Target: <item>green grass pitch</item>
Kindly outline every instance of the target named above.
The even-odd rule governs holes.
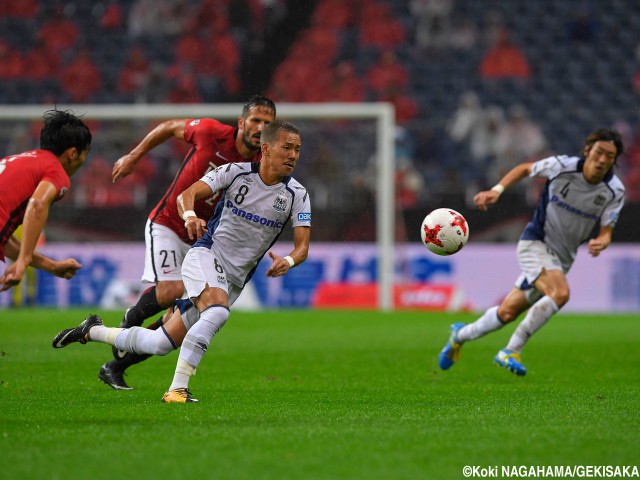
[[[177,357],[175,352],[132,368],[126,379],[136,390],[117,393],[97,380],[99,366],[111,357],[110,348],[102,344],[72,345],[59,351],[51,348],[51,339],[59,329],[77,324],[89,311],[24,309],[0,311],[0,478],[6,479],[257,479],[461,479],[464,465],[487,467],[531,465],[638,465],[640,438],[640,326],[636,315],[558,315],[530,341],[522,357],[530,373],[522,379],[492,364],[494,354],[505,344],[515,325],[464,346],[460,363],[445,373],[437,368],[437,357],[448,336],[448,325],[455,321],[472,321],[476,315],[416,312],[270,311],[259,313],[235,312],[213,343],[190,385],[200,404],[166,405],[159,401],[171,380]],[[116,325],[122,312],[100,312],[107,324]]]

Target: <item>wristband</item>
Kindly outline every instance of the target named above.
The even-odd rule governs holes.
[[[501,184],[499,183],[497,184],[491,188],[491,190],[496,192],[500,195],[505,191],[505,187]]]
[[[291,256],[284,256],[286,257],[282,257],[289,263],[290,268],[294,266],[296,264]]]
[[[186,222],[188,217],[197,217],[196,213],[192,210],[188,210],[184,212],[182,216],[183,220]]]

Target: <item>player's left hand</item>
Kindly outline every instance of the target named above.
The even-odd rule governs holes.
[[[78,261],[72,258],[68,258],[60,261],[55,261],[50,271],[54,275],[66,279],[71,279],[82,266]]]
[[[599,237],[591,239],[588,243],[588,251],[591,256],[596,257],[605,249],[608,247],[610,242]]]
[[[273,262],[269,269],[266,272],[266,276],[271,277],[276,277],[284,275],[289,271],[290,267],[289,262],[283,258],[269,251],[268,253]]]

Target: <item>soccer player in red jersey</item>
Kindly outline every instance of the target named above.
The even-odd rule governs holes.
[[[29,265],[66,279],[71,279],[82,265],[73,258],[56,261],[35,251],[36,245],[46,222],[50,205],[55,201],[61,199],[70,187],[70,178],[84,162],[90,149],[92,137],[89,129],[80,119],[68,111],[51,110],[44,113],[44,120],[40,135],[40,149],[28,151],[6,157],[0,160],[0,240],[0,260],[5,261],[5,256],[14,261],[0,277],[0,290],[6,290],[22,281],[25,270]],[[13,234],[17,227],[22,224],[22,239],[18,240]]]
[[[276,106],[271,100],[262,96],[251,96],[244,105],[236,126],[226,125],[214,119],[177,119],[165,121],[152,130],[132,151],[118,160],[113,167],[112,177],[114,182],[130,174],[140,159],[153,148],[174,137],[192,145],[167,191],[150,214],[145,229],[145,265],[142,282],[155,284],[143,292],[136,305],[127,309],[120,326],[124,328],[142,325],[145,319],[173,307],[174,301],[182,296],[184,290],[180,268],[183,260],[193,241],[189,238],[184,219],[179,216],[176,200],[177,196],[205,175],[209,171],[222,164],[260,160],[260,136],[265,125],[275,120]],[[122,377],[126,368],[145,359],[148,355],[131,354],[114,349],[114,360],[106,363],[100,368],[99,379],[115,389],[131,390]],[[218,202],[218,192],[214,192],[213,196],[198,201],[193,209],[199,218],[210,218]],[[162,327],[162,318],[148,327],[157,328]]]

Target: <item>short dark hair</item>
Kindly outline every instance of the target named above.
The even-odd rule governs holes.
[[[253,108],[261,106],[266,108],[272,110],[275,118],[276,112],[276,107],[274,102],[268,98],[260,95],[253,95],[246,101],[243,107],[242,112],[242,117],[246,119],[249,113]]]
[[[299,135],[299,129],[293,124],[289,122],[285,121],[279,121],[277,120],[265,125],[261,135],[261,145],[266,143],[271,144],[275,142],[280,132],[283,131]]]
[[[89,129],[78,116],[69,111],[64,111],[53,109],[44,113],[43,120],[44,120],[40,135],[40,149],[51,151],[54,155],[59,156],[68,149],[74,147],[80,152],[88,149],[91,144],[92,136]]]
[[[617,131],[602,128],[594,131],[590,133],[587,137],[585,141],[585,148],[590,149],[596,142],[600,141],[611,142],[615,145],[616,149],[616,159],[624,152],[624,148],[623,143],[621,136]]]

